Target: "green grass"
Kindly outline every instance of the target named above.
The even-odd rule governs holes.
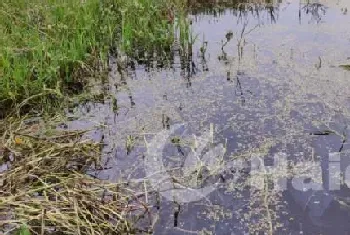
[[[129,55],[134,56],[139,53],[158,51],[163,52],[169,50],[173,41],[174,27],[170,19],[172,12],[182,12],[182,0],[56,0],[1,0],[0,5],[0,107],[7,110],[17,106],[25,100],[26,109],[41,106],[48,106],[53,101],[64,97],[64,93],[68,90],[72,93],[80,90],[86,82],[90,78],[106,64],[108,51],[111,46],[123,49]],[[5,111],[0,110],[0,114]]]
[[[170,1],[154,0],[132,0],[128,1],[121,1],[119,5],[118,5],[122,13],[122,38],[121,38],[123,49],[127,52],[132,53],[135,51],[150,51],[154,50],[158,51],[167,50],[173,42],[174,30],[172,23],[172,16],[174,13]]]
[[[18,229],[17,235],[31,235],[30,231],[29,230],[26,225],[22,225],[19,230]]]
[[[5,0],[0,2],[0,100],[5,104],[12,104],[20,102],[29,97],[44,92],[46,88],[56,88],[64,83],[70,84],[83,79],[79,74],[80,69],[91,67],[97,59],[102,59],[106,55],[104,45],[108,45],[113,39],[113,30],[112,22],[106,22],[104,15],[108,15],[110,20],[113,14],[102,8],[99,0],[89,0],[84,3],[79,0],[56,1],[52,0],[21,0],[15,1]],[[101,27],[102,23],[107,27]]]
[[[350,65],[340,65],[340,67],[346,70],[350,71]]]

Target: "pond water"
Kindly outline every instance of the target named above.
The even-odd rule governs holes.
[[[90,137],[105,144],[103,150],[106,169],[94,173],[97,177],[117,182],[127,181],[141,199],[149,203],[151,217],[139,219],[140,226],[146,228],[152,225],[150,232],[157,234],[350,234],[350,190],[347,184],[350,180],[350,174],[347,170],[350,160],[348,140],[350,115],[350,72],[339,66],[350,63],[350,16],[347,11],[350,6],[350,1],[277,1],[253,1],[243,4],[224,2],[201,4],[194,9],[189,17],[193,34],[198,37],[194,44],[187,48],[185,59],[174,52],[173,61],[170,67],[160,68],[161,61],[153,60],[147,67],[136,63],[135,68],[119,73],[117,58],[111,58],[111,69],[108,83],[105,87],[106,97],[104,103],[88,103],[68,112],[75,120],[68,124],[69,129],[80,129],[93,128]],[[277,181],[282,183],[282,189],[277,187]]]

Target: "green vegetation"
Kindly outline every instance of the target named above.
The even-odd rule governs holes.
[[[340,65],[340,67],[346,70],[350,71],[350,65]]]
[[[156,51],[161,53],[168,51],[173,43],[174,37],[174,27],[176,11],[181,11],[182,7],[174,1],[164,0],[132,0],[130,1],[120,1],[118,8],[121,9],[122,19],[122,48],[128,53],[132,54],[137,53],[143,57],[142,53],[147,52]]]
[[[22,225],[19,230],[18,233],[18,235],[30,235],[31,234],[27,226],[26,225]]]
[[[97,61],[106,57],[107,45],[112,43],[115,20],[115,15],[111,10],[102,6],[99,0],[79,1],[81,0],[63,1],[21,0],[15,1],[5,0],[0,2],[0,93],[1,107],[7,108],[11,105],[17,104],[30,97],[35,96],[29,103],[38,102],[45,104],[48,98],[55,98],[64,86],[73,89],[84,80],[88,71],[92,71],[93,67],[98,65]],[[56,96],[47,96],[47,94],[55,94]]]
[[[157,51],[162,53],[170,49],[174,39],[174,17],[177,12],[181,13],[183,8],[181,1],[171,0],[134,0],[130,1],[114,0],[30,0],[5,0],[0,2],[0,103],[1,109],[0,114],[19,105],[26,107],[25,112],[33,108],[38,109],[54,102],[59,103],[64,93],[73,94],[80,92],[90,77],[96,77],[96,73],[106,67],[108,51],[115,48],[122,48],[128,55],[135,56],[149,52]]]

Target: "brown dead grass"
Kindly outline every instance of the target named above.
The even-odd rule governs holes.
[[[128,220],[128,215],[137,210],[144,210],[145,206],[140,202],[129,200],[134,197],[132,192],[125,189],[122,184],[106,182],[87,175],[86,171],[100,168],[100,145],[87,140],[81,140],[82,132],[69,132],[55,129],[56,124],[37,120],[28,123],[23,119],[7,119],[0,122],[0,130],[2,134],[0,141],[0,162],[3,169],[0,175],[0,231],[5,234],[14,232],[24,225],[28,228],[31,234],[127,234],[136,232]]]

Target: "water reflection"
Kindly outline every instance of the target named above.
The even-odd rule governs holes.
[[[322,21],[322,17],[326,15],[326,11],[327,7],[322,4],[317,2],[307,1],[305,4],[301,5],[301,9],[299,12],[299,19],[301,23],[302,21],[302,15],[300,11],[305,11],[303,12],[307,15],[311,14],[311,19],[307,22],[310,23],[319,23]]]
[[[297,16],[299,20],[299,24],[318,24],[323,22],[326,17],[328,7],[321,2],[323,1],[311,0],[299,1],[298,4],[286,1],[273,1],[269,0],[263,1],[256,0],[248,1],[214,1],[189,1],[188,5],[190,16],[190,22],[196,23],[201,22],[204,18],[208,18],[208,23],[217,21],[221,18],[226,18],[229,14],[234,23],[242,28],[235,33],[239,36],[237,46],[238,60],[242,57],[244,52],[245,36],[258,27],[263,27],[267,24],[276,24],[279,19],[281,12],[292,19]],[[208,46],[208,40],[202,39],[202,45],[198,51],[193,46],[192,41],[185,45],[180,45],[176,38],[171,53],[163,54],[167,52],[157,53],[151,55],[139,56],[143,60],[135,60],[130,57],[129,68],[135,71],[135,66],[140,65],[144,65],[145,71],[149,72],[151,68],[157,67],[159,69],[176,66],[176,63],[180,65],[182,71],[182,75],[189,78],[199,72],[199,67],[203,72],[208,70],[206,55],[206,49]],[[228,41],[226,37],[221,40],[222,48],[222,52],[219,59],[227,62],[227,54],[224,49]],[[194,57],[199,54],[202,60],[198,63],[202,66],[199,66],[196,62]],[[347,8],[345,7],[340,10],[345,15],[347,12]],[[298,10],[290,9],[296,6],[298,6]],[[197,33],[197,40],[201,38]],[[288,22],[293,22],[293,20],[288,20]]]
[[[79,110],[81,119],[69,127],[101,124],[102,138],[98,136],[103,144],[107,170],[99,172],[98,177],[113,180],[129,180],[136,191],[144,192],[146,187],[148,191],[147,201],[151,204],[150,211],[153,215],[152,227],[154,234],[310,234],[348,234],[350,217],[348,207],[349,192],[343,183],[341,190],[332,193],[327,186],[330,166],[328,152],[346,153],[349,149],[347,137],[350,133],[346,127],[350,120],[350,91],[348,87],[348,74],[337,66],[349,58],[350,19],[346,14],[345,5],[339,4],[341,9],[314,1],[298,2],[272,1],[189,1],[193,33],[199,37],[195,43],[187,45],[185,49],[171,51],[168,62],[154,53],[147,61],[128,60],[129,70],[121,70],[116,60],[112,58],[108,93],[103,104],[95,104],[87,109]],[[145,182],[143,159],[146,149],[145,143],[161,130],[166,130],[179,123],[188,123],[188,129],[176,134],[164,150],[164,163],[174,183],[190,187],[192,181],[200,181],[202,185],[220,182],[218,189],[202,201],[181,205],[165,200]],[[254,153],[264,155],[267,164],[271,161],[270,157],[279,152],[288,152],[289,173],[306,171],[295,166],[306,161],[320,165],[323,190],[316,192],[312,190],[302,191],[290,187],[283,193],[266,190],[250,190],[247,186],[250,170],[249,160]],[[185,173],[173,169],[184,164],[186,157],[195,143],[188,137],[192,134],[199,135],[211,126],[214,137],[212,145],[225,143],[226,151],[223,161],[227,163],[239,158],[246,167],[238,170],[233,167],[213,176],[205,167],[197,172],[195,179],[184,178]],[[342,160],[342,173],[349,164],[344,156]],[[237,174],[240,178],[232,183]],[[287,172],[278,172],[284,176]]]

